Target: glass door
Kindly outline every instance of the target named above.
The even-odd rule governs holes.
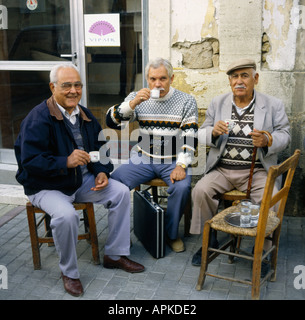
[[[70,63],[75,58],[71,56],[72,51],[71,40],[70,5],[70,0],[0,0],[0,21],[2,21],[2,28],[0,28],[0,149],[11,149],[18,134],[21,122],[31,109],[39,103],[50,96],[49,83],[49,71],[54,64],[64,62]],[[9,162],[9,159],[3,159],[3,153],[0,162]]]
[[[0,163],[15,163],[13,146],[20,129],[21,122],[31,109],[45,99],[49,98],[51,94],[49,87],[49,70],[56,64],[64,62],[78,65],[84,86],[81,104],[90,109],[105,128],[105,114],[108,108],[114,104],[119,103],[133,90],[137,90],[143,86],[142,66],[143,57],[142,42],[142,12],[143,6],[147,7],[147,0],[105,0],[101,1],[91,0],[0,0]],[[115,45],[105,45],[104,31],[99,33],[86,29],[85,18],[92,15],[97,15],[101,22],[108,14],[116,16],[119,22],[120,37]],[[85,42],[88,34],[98,36],[101,43],[93,46]]]
[[[143,65],[142,30],[142,13],[145,2],[140,0],[106,0],[102,1],[84,0],[84,13],[85,51],[87,82],[87,106],[94,114],[104,128],[106,127],[105,120],[105,115],[109,107],[115,104],[121,103],[124,99],[131,91],[139,89],[143,87],[143,77],[142,73]],[[136,128],[138,124],[129,124],[130,131]],[[119,33],[119,38],[116,38],[116,33]],[[120,136],[120,132],[116,133]]]

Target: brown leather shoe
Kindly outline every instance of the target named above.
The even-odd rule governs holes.
[[[114,260],[110,259],[107,255],[104,255],[104,262],[103,264],[105,268],[118,268],[123,270],[127,272],[133,273],[137,273],[142,272],[145,270],[145,267],[142,265],[129,259],[125,256],[121,256],[119,260]]]
[[[63,275],[62,273],[62,277],[65,290],[70,294],[77,297],[82,295],[83,293],[83,288],[80,280],[78,279],[73,279]]]

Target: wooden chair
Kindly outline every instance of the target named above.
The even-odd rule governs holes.
[[[167,198],[167,196],[165,195],[160,195],[160,192],[158,192],[158,187],[167,187],[167,185],[163,180],[159,178],[156,178],[151,180],[144,183],[142,184],[144,185],[151,186],[146,189],[147,190],[151,188],[154,202],[159,203],[159,199],[162,198]],[[184,236],[189,236],[190,223],[191,217],[191,196],[189,196],[189,198],[183,212],[184,216]],[[139,190],[141,190],[139,186],[134,189]]]
[[[265,281],[271,277],[271,281],[276,281],[276,270],[277,258],[281,227],[285,206],[295,170],[300,156],[300,150],[296,150],[292,156],[281,164],[270,167],[267,178],[260,210],[257,228],[242,228],[229,225],[224,219],[227,214],[235,211],[236,207],[232,206],[224,210],[205,223],[203,232],[202,249],[202,258],[200,272],[196,289],[201,290],[206,276],[210,276],[231,281],[247,284],[252,286],[252,299],[259,299],[260,287]],[[208,264],[216,258],[220,254],[224,254],[234,258],[235,257],[243,258],[252,261],[252,281],[248,281],[240,279],[231,278],[207,272]],[[231,238],[218,249],[208,247],[210,228],[215,230],[224,232],[230,234]],[[240,236],[249,236],[255,238],[254,253],[246,255],[240,253],[240,250],[235,248],[236,238]],[[267,275],[261,280],[261,262],[271,253],[271,268]],[[276,194],[272,195],[276,178],[286,172],[288,173],[282,188]],[[266,238],[272,240],[272,245],[270,249],[263,253],[263,246]],[[270,208],[277,204],[277,212],[273,212]],[[230,251],[225,250],[230,246]]]
[[[52,232],[50,226],[51,217],[38,207],[33,206],[31,202],[28,202],[26,205],[30,237],[31,241],[34,269],[36,270],[41,268],[40,250],[40,246],[44,243],[53,244]],[[92,253],[94,264],[100,264],[100,259],[99,255],[98,242],[96,230],[96,226],[93,203],[90,202],[86,203],[73,203],[75,210],[82,210],[83,214],[83,218],[85,229],[85,233],[78,235],[78,240],[86,239],[90,241],[92,249]],[[44,222],[45,228],[45,233],[42,237],[38,235],[38,230],[43,221]],[[36,219],[36,214],[43,214],[38,221],[38,223]]]
[[[236,190],[238,189],[234,189],[232,190],[227,192],[221,195],[220,194],[220,199],[226,201],[231,201],[233,202],[242,200],[246,198],[246,193]]]
[[[247,198],[247,194],[243,192],[236,190],[238,189],[233,189],[233,190],[223,193],[225,194],[220,194],[218,197],[219,200],[223,200],[224,206],[225,208],[229,206],[235,206],[239,204],[241,200],[242,200]]]

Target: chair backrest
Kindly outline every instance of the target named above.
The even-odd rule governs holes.
[[[266,183],[260,209],[260,214],[258,224],[258,233],[265,234],[266,223],[267,223],[269,209],[271,208],[275,209],[274,206],[276,206],[276,212],[277,216],[280,220],[281,224],[283,217],[288,195],[291,185],[294,174],[299,160],[300,154],[300,150],[296,149],[293,155],[279,165],[271,166],[268,172]],[[287,172],[286,178],[284,183],[281,189],[277,193],[273,194],[273,191],[276,179],[278,177]]]

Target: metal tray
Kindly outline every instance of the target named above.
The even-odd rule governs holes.
[[[252,220],[250,224],[247,226],[240,226],[240,212],[235,212],[227,214],[224,218],[224,220],[229,224],[236,227],[248,228],[252,228],[257,226],[258,221],[257,220],[255,221]]]

